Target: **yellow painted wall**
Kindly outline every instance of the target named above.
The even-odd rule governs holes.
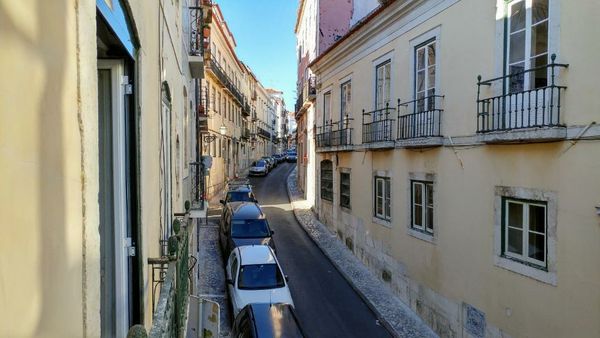
[[[600,335],[600,264],[596,263],[600,252],[600,219],[594,207],[600,203],[600,140],[581,141],[565,152],[571,145],[570,141],[540,144],[494,145],[472,144],[454,149],[448,146],[430,149],[338,152],[338,167],[351,168],[351,215],[334,204],[320,200],[317,181],[316,207],[323,219],[335,214],[332,229],[346,231],[349,218],[356,224],[364,224],[366,234],[378,249],[360,248],[372,252],[373,262],[366,262],[380,276],[382,266],[406,273],[394,276],[400,283],[389,285],[418,312],[415,303],[417,299],[438,311],[439,318],[458,321],[463,301],[485,312],[489,336],[497,336],[501,333],[517,337],[588,337]],[[476,136],[476,78],[480,73],[484,79],[497,76],[496,31],[496,3],[473,0],[463,0],[456,2],[415,27],[407,28],[396,21],[385,21],[385,13],[362,29],[313,67],[319,79],[317,102],[322,102],[322,93],[331,87],[334,122],[339,115],[340,83],[349,75],[352,81],[353,144],[361,144],[361,111],[374,109],[374,60],[389,52],[392,58],[392,101],[412,99],[410,40],[440,26],[438,52],[439,94],[444,95],[442,131],[445,137]],[[557,231],[557,286],[550,285],[494,265],[494,186],[526,187],[556,192],[558,198]],[[560,31],[556,62],[570,63],[570,68],[559,75],[559,83],[567,86],[561,113],[567,126],[584,126],[599,119],[600,101],[593,91],[600,72],[593,62],[600,56],[598,45],[585,42],[595,40],[596,14],[600,14],[600,3],[589,0],[579,2],[559,1]],[[434,244],[408,234],[410,172],[436,174],[435,195],[436,230]],[[392,176],[392,224],[389,228],[373,222],[373,170],[389,170]],[[322,159],[334,159],[333,153],[317,153],[317,167]],[[334,171],[334,192],[339,195],[339,171]],[[389,37],[394,28],[407,30],[396,38]],[[317,104],[316,120],[321,121],[322,105]],[[434,1],[422,1],[424,7]],[[461,329],[453,333],[463,337]]]

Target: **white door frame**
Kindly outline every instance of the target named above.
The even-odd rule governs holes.
[[[98,60],[97,69],[106,69],[111,71],[112,127],[112,136],[113,176],[114,192],[113,199],[114,205],[115,277],[115,322],[117,334],[125,336],[129,328],[129,269],[127,248],[130,244],[127,232],[126,166],[125,116],[123,79],[124,71],[124,65],[122,60]]]

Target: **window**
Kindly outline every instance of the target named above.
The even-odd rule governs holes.
[[[376,106],[376,110],[385,108],[390,102],[391,65],[391,61],[389,59],[376,67]]]
[[[328,122],[331,118],[331,92],[328,92],[324,94],[323,99],[323,126],[327,125]]]
[[[386,220],[391,220],[391,181],[389,177],[379,177],[375,176],[375,217]]]
[[[219,93],[221,92],[217,93],[217,109],[219,114],[223,114],[222,113],[221,107],[222,109],[221,93]]]
[[[351,81],[347,81],[341,85],[341,106],[340,115],[341,113],[340,121],[345,121],[347,117],[348,118],[351,117]]]
[[[342,172],[341,174],[340,172],[340,206],[347,208],[351,208],[350,197],[350,173],[346,173]]]
[[[216,111],[215,91],[215,90],[214,86],[213,88],[212,86],[211,97],[209,104],[211,106],[208,108],[211,108]]]
[[[415,48],[415,100],[417,100],[416,112],[421,112],[433,109],[434,101],[433,95],[435,95],[436,75],[436,43],[435,38],[420,45]],[[430,98],[426,100],[427,96]]]
[[[411,181],[411,228],[431,234],[433,234],[434,228],[434,220],[433,216],[434,212],[433,197],[433,182],[423,181]]]
[[[333,201],[333,175],[332,162],[328,160],[321,161],[321,198],[324,200]]]
[[[517,0],[509,3],[507,17],[507,34],[505,43],[507,51],[506,70],[508,74],[514,74],[529,69],[543,66],[548,63],[548,56],[549,0]],[[511,77],[507,84],[508,90],[512,93],[546,86],[548,77],[546,68],[536,71]]]
[[[537,202],[525,200],[506,198],[504,201],[503,218],[504,222],[503,237],[503,255],[525,262],[544,267],[546,266],[546,238],[547,208],[545,202]]]

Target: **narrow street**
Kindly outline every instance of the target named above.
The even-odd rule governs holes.
[[[278,252],[278,258],[285,272],[290,278],[290,287],[299,319],[308,337],[389,337],[390,335],[383,326],[379,325],[377,318],[323,253],[308,236],[297,222],[291,210],[286,187],[286,179],[296,164],[282,163],[266,177],[251,178],[255,193],[273,229]]]

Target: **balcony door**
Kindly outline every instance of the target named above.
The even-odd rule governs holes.
[[[100,220],[99,230],[100,234],[101,272],[101,310],[102,336],[125,336],[131,322],[130,306],[131,298],[130,281],[132,277],[132,269],[129,258],[129,249],[132,244],[129,235],[128,209],[127,184],[127,149],[125,103],[122,79],[124,66],[122,60],[98,60],[98,111],[99,159],[99,198]]]
[[[549,62],[549,0],[516,0],[509,3],[507,13],[506,62],[506,70],[507,77],[504,90],[506,93],[503,104],[505,108],[503,118],[494,119],[495,127],[502,129],[518,128],[548,124],[552,118],[550,108],[553,88],[548,88],[549,68],[545,67]]]

